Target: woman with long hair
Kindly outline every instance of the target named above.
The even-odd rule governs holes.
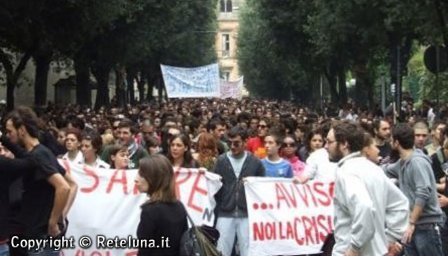
[[[140,240],[159,239],[163,240],[169,238],[169,244],[164,244],[159,242],[160,248],[139,248],[138,253],[139,256],[150,256],[157,255],[170,256],[179,255],[180,243],[181,238],[188,226],[187,222],[186,211],[182,203],[177,200],[175,192],[174,174],[172,166],[169,160],[164,156],[160,154],[156,154],[141,159],[140,161],[138,174],[135,181],[138,189],[141,193],[146,193],[149,199],[141,206],[141,211],[140,222],[137,229],[137,236]]]
[[[324,140],[325,136],[322,130],[320,129],[314,129],[308,134],[306,138],[306,142],[305,146],[300,149],[299,152],[299,156],[302,161],[305,162],[311,153],[318,149],[322,148],[324,144]]]
[[[198,163],[199,167],[203,167],[210,171],[213,167],[218,155],[218,144],[216,139],[211,133],[205,132],[201,134],[200,133],[197,144],[197,149],[195,153],[193,153],[193,157]]]
[[[168,157],[173,167],[191,168],[195,168],[199,167],[196,161],[193,159],[191,151],[191,144],[189,136],[183,133],[173,136],[169,141],[169,146]]]

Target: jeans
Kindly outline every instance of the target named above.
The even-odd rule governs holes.
[[[404,251],[406,256],[443,256],[441,237],[440,229],[439,225],[435,224],[421,224],[416,226],[410,243],[405,245]]]
[[[11,255],[9,253],[9,249],[8,244],[4,244],[0,245],[0,256],[7,256]]]
[[[445,256],[448,256],[448,218],[445,223],[443,228],[442,228],[441,232],[442,248],[445,254]]]
[[[220,237],[218,241],[217,249],[222,252],[222,256],[230,256],[232,252],[233,247],[236,234],[238,240],[239,250],[241,256],[248,256],[249,242],[249,227],[248,218],[235,218],[219,217],[217,221],[216,228],[220,233]]]

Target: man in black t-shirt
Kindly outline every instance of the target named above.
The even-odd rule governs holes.
[[[7,115],[6,119],[6,135],[12,143],[22,146],[24,150],[17,147],[11,149],[15,156],[19,158],[28,158],[32,160],[31,164],[23,176],[23,191],[21,210],[18,216],[18,220],[21,226],[21,233],[24,237],[33,239],[59,236],[65,227],[64,220],[73,201],[76,193],[76,185],[71,178],[58,163],[56,157],[52,154],[50,150],[40,143],[38,139],[38,120],[35,114],[31,109],[24,107],[19,107]],[[46,248],[42,251],[42,255],[46,255],[51,254],[51,248]]]
[[[380,152],[379,153],[380,158],[381,156],[380,164],[384,164],[389,162],[390,160],[391,146],[389,142],[391,135],[390,125],[388,121],[384,120],[378,120],[373,123],[375,136],[374,139],[375,139],[375,143]]]

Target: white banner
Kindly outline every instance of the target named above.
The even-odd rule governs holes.
[[[186,68],[161,65],[161,69],[167,93],[168,98],[181,98],[204,97],[220,97],[220,90],[219,69],[218,64],[212,64],[210,65],[192,68]]]
[[[249,218],[250,237],[249,255],[298,255],[319,253],[327,235],[333,230],[333,207],[334,183],[310,182],[304,185],[294,184],[291,179],[281,178],[271,178],[249,177],[245,184],[245,189],[247,201]]]
[[[226,98],[241,99],[242,97],[243,82],[244,78],[242,77],[235,81],[229,81],[221,80],[220,89],[221,94],[221,98],[225,99]]]
[[[138,170],[95,169],[90,167],[77,165],[68,165],[65,160],[62,164],[69,171],[78,185],[78,193],[68,216],[69,227],[65,238],[73,237],[75,248],[65,249],[62,255],[87,256],[130,256],[137,255],[137,249],[118,247],[115,242],[108,248],[99,248],[101,239],[114,240],[112,239],[124,240],[136,238],[136,231],[140,218],[141,206],[147,199],[146,194],[140,194],[135,185],[135,180]],[[219,175],[208,172],[200,172],[196,169],[180,169],[175,171],[176,179],[176,193],[197,225],[205,224],[212,226],[214,221],[213,211],[216,204],[213,197],[222,185]],[[82,246],[80,241],[86,237],[91,240],[91,246]],[[164,243],[155,239],[156,244]]]

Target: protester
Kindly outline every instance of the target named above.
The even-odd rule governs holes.
[[[390,158],[391,148],[390,143],[391,131],[389,122],[385,120],[381,119],[382,120],[377,120],[373,122],[373,129],[375,137],[374,136],[375,143],[380,152],[379,153],[381,164],[385,164],[389,162],[390,162]]]
[[[428,153],[425,148],[427,142],[429,131],[428,125],[423,121],[419,121],[414,124],[413,128],[415,136],[414,141],[414,147],[421,150],[426,154]]]
[[[247,146],[246,150],[252,153],[257,157],[262,160],[266,155],[266,149],[264,146],[264,139],[268,132],[270,128],[270,124],[265,117],[259,120],[258,128],[258,132],[256,137],[250,138],[247,142]]]
[[[425,146],[426,151],[428,152],[428,156],[432,156],[440,147],[443,142],[443,132],[446,126],[446,124],[439,120],[436,120],[433,124],[431,130],[431,143]]]
[[[130,159],[128,169],[138,168],[138,164],[140,159],[146,156],[149,156],[148,152],[139,144],[135,140],[135,135],[137,131],[134,122],[128,119],[124,119],[119,122],[118,128],[118,144],[123,145],[128,147],[129,155]],[[111,146],[105,148],[101,154],[101,159],[104,161],[108,161],[110,157],[110,152]]]
[[[220,155],[212,171],[221,176],[223,185],[216,195],[217,218],[216,229],[220,232],[221,236],[218,242],[218,248],[224,256],[230,256],[232,252],[232,248],[234,244],[235,236],[237,236],[240,255],[247,256],[249,247],[249,227],[246,198],[244,192],[243,180],[245,177],[256,176],[261,177],[265,176],[265,170],[260,160],[249,152],[245,151],[247,139],[247,134],[246,130],[238,126],[231,129],[228,135],[229,139],[230,151],[224,154]]]
[[[380,151],[377,146],[375,141],[370,134],[365,132],[364,134],[363,147],[361,151],[361,154],[365,157],[371,161],[376,164],[379,164],[381,159],[379,155]]]
[[[101,149],[102,145],[102,140],[100,136],[96,133],[95,132],[91,133],[89,133],[85,132],[81,137],[82,137],[81,146],[81,151],[83,155],[83,160],[81,164],[89,166],[93,168],[103,168],[107,169],[110,168],[110,165],[101,159],[98,154]]]
[[[292,135],[288,135],[283,139],[283,143],[281,149],[281,156],[285,159],[290,163],[293,170],[294,177],[299,177],[304,174],[303,173],[305,169],[305,163],[301,161],[297,155],[295,154],[297,150],[297,144],[293,136]]]
[[[398,124],[392,131],[392,149],[398,151],[400,156],[400,161],[394,164],[384,166],[387,175],[392,178],[398,178],[399,186],[410,202],[410,215],[408,227],[401,241],[405,244],[405,254],[408,256],[423,256],[427,255],[436,256],[443,256],[440,233],[440,229],[443,219],[441,210],[437,200],[436,182],[431,167],[431,160],[420,150],[414,148],[414,139],[420,138],[420,135],[414,135],[414,131],[421,132],[416,127],[418,123],[412,129],[406,124]]]
[[[385,255],[388,251],[401,246],[396,242],[401,239],[407,227],[408,215],[408,201],[401,191],[386,177],[379,167],[361,155],[365,135],[363,130],[352,122],[342,122],[334,126],[328,133],[326,147],[332,160],[338,162],[335,185],[335,198],[334,202],[335,212],[335,229],[334,233],[336,242],[334,246],[332,255],[357,256],[372,256]]]
[[[168,244],[159,248],[139,248],[137,256],[175,256],[179,255],[181,237],[188,227],[187,222],[186,211],[182,203],[177,200],[174,185],[174,175],[172,166],[168,159],[162,155],[157,154],[144,158],[140,160],[138,176],[135,181],[139,191],[147,194],[149,198],[142,206],[140,221],[136,232],[139,239],[167,239]]]
[[[203,167],[207,169],[207,170],[211,170],[213,167],[215,163],[218,156],[218,145],[216,140],[214,136],[207,132],[205,132],[200,134],[198,139],[196,152],[192,154],[193,158],[198,162],[199,167]]]
[[[65,146],[67,150],[67,153],[61,157],[64,160],[68,160],[70,163],[75,164],[81,164],[83,161],[83,155],[80,149],[82,137],[81,136],[81,132],[76,128],[67,128],[66,131]]]
[[[306,142],[305,146],[300,149],[299,152],[299,156],[302,161],[306,161],[311,153],[323,147],[324,143],[324,135],[322,130],[320,129],[315,129],[310,132],[307,136]]]
[[[22,226],[22,236],[29,239],[41,239],[49,236],[56,237],[64,234],[67,228],[65,220],[66,217],[76,194],[76,184],[58,163],[56,158],[48,148],[41,144],[38,138],[39,130],[37,115],[29,108],[25,107],[18,107],[7,115],[6,119],[6,135],[11,142],[19,145],[23,145],[24,149],[21,153],[17,149],[10,148],[16,157],[22,158],[31,157],[33,165],[24,173],[23,180],[23,189],[24,189],[19,217],[19,221]],[[47,246],[40,251],[30,249],[28,253],[34,255],[57,255],[60,253]]]
[[[282,143],[283,139],[280,135],[273,132],[269,132],[265,139],[265,146],[267,153],[267,157],[261,160],[266,172],[266,177],[279,177],[292,178],[294,174],[290,163],[280,157],[279,153]]]
[[[129,156],[128,147],[124,145],[120,145],[118,144],[119,145],[114,145],[110,150],[110,160],[108,163],[112,169],[116,169],[123,170],[129,169]]]
[[[191,147],[191,143],[189,137],[185,134],[181,133],[172,137],[169,142],[169,147],[168,158],[173,166],[173,167],[178,168],[180,167],[185,168],[198,168],[199,166],[195,159],[192,156]]]

